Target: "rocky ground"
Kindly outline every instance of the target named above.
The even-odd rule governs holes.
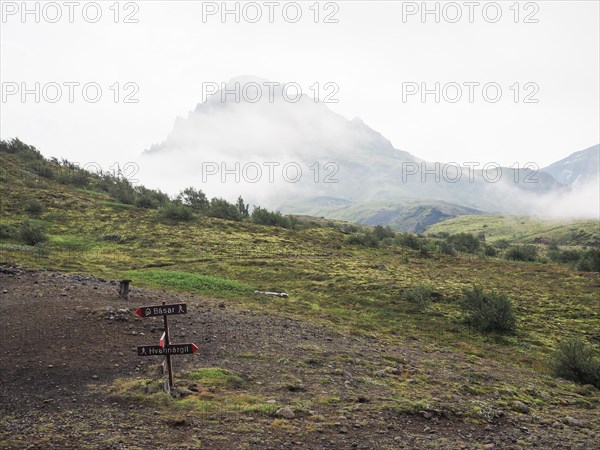
[[[505,376],[518,383],[520,370],[413,340],[397,347],[370,337],[342,333],[317,324],[245,309],[234,302],[134,288],[128,303],[118,298],[116,283],[88,276],[70,275],[52,271],[31,271],[12,266],[0,266],[0,448],[95,448],[118,449],[183,448],[340,449],[409,449],[432,448],[455,449],[512,449],[533,447],[543,449],[599,449],[600,435],[597,391],[554,400],[552,388],[543,392],[532,386],[544,407],[521,401],[497,402],[507,393],[485,387],[498,385]],[[162,319],[139,319],[132,312],[142,305],[153,304],[187,302],[189,314],[170,318],[173,342],[195,342],[200,347],[196,354],[173,357],[178,395],[172,402],[147,390],[122,388],[142,380],[158,378],[160,357],[138,358],[135,346],[157,344],[162,331]],[[223,368],[243,381],[235,386],[204,386],[185,378],[186,373],[202,367]],[[197,408],[204,403],[184,401],[191,398],[210,401],[211,408]],[[240,406],[252,403],[260,407],[252,409]]]

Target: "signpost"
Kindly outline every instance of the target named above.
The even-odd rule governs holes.
[[[187,314],[187,305],[183,303],[166,305],[164,301],[162,305],[152,306],[143,306],[137,309],[136,314],[140,317],[152,317],[163,316],[164,324],[164,332],[158,345],[137,346],[138,356],[165,356],[165,360],[163,366],[163,372],[167,372],[168,378],[164,384],[165,391],[169,393],[173,385],[173,373],[171,359],[171,355],[182,355],[195,353],[199,348],[195,343],[171,344],[167,319],[168,315]]]

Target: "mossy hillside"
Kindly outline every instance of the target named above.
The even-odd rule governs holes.
[[[462,216],[446,220],[428,227],[427,234],[450,233],[448,234],[467,233],[476,235],[483,233],[487,241],[494,242],[502,239],[515,243],[523,244],[532,243],[537,238],[543,238],[548,239],[558,245],[597,245],[600,240],[600,223],[596,220],[572,220],[566,219],[485,215],[478,215],[476,216]]]
[[[480,258],[469,255],[421,257],[418,251],[396,246],[369,248],[346,244],[347,234],[335,228],[314,228],[294,230],[202,217],[184,223],[162,220],[157,211],[119,204],[108,196],[41,178],[29,172],[11,155],[0,154],[5,169],[0,187],[2,198],[0,222],[16,225],[31,217],[24,208],[27,200],[36,199],[44,207],[34,220],[46,229],[50,240],[34,251],[12,238],[2,238],[2,260],[13,260],[34,267],[48,267],[112,278],[132,277],[134,285],[165,288],[230,299],[239,304],[325,323],[352,333],[373,334],[390,341],[400,343],[407,338],[419,339],[463,353],[467,350],[478,357],[500,360],[548,373],[547,358],[562,339],[577,336],[591,338],[600,328],[600,307],[597,293],[600,286],[597,274],[583,274],[565,266],[505,261],[498,258]],[[502,338],[481,336],[463,325],[458,303],[464,289],[475,285],[505,293],[512,299],[517,319],[516,334]],[[424,312],[418,312],[401,294],[408,289],[424,283],[441,294]],[[289,299],[255,296],[252,289],[283,291],[290,295]]]

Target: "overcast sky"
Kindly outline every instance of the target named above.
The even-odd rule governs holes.
[[[241,75],[253,75],[274,81],[298,83],[307,95],[314,94],[314,83],[320,83],[322,98],[334,89],[322,90],[326,82],[339,87],[328,107],[348,118],[358,117],[390,139],[396,147],[430,161],[494,161],[507,165],[534,161],[541,167],[599,142],[599,41],[599,1],[561,1],[515,2],[481,2],[472,10],[463,2],[427,2],[428,8],[441,11],[438,24],[434,13],[421,17],[421,2],[365,1],[320,2],[317,9],[309,2],[300,2],[301,18],[294,24],[297,8],[286,1],[274,6],[271,24],[269,4],[239,2],[239,24],[234,14],[220,17],[221,2],[163,1],[123,2],[111,9],[114,2],[100,2],[101,18],[95,23],[98,7],[83,0],[71,12],[65,2],[27,2],[28,9],[41,11],[38,24],[35,13],[22,16],[22,2],[2,2],[0,78],[2,82],[1,138],[17,137],[38,147],[44,154],[82,162],[96,161],[103,165],[139,160],[141,152],[166,138],[177,116],[185,117],[203,98],[203,83],[220,83]],[[408,95],[423,84],[430,90],[440,83],[440,103],[430,94],[423,100],[419,93]],[[96,85],[88,86],[88,101],[80,88],[87,83],[96,83],[102,90],[102,99],[92,104]],[[34,89],[37,82],[41,83],[39,104],[32,93],[21,99],[21,88]],[[73,87],[73,103],[69,103],[69,82],[80,84]],[[55,82],[62,87],[62,97],[54,104],[57,92]],[[462,98],[452,104],[457,94],[457,83],[462,89]],[[463,83],[472,83],[473,102],[469,101],[469,87]],[[499,87],[502,91],[498,101],[492,103]],[[259,8],[263,17],[252,24]],[[138,103],[124,103],[126,96]]]

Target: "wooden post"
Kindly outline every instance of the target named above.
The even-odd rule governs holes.
[[[119,294],[123,300],[129,301],[129,286],[132,280],[124,279],[119,281]]]
[[[165,391],[169,393],[173,387],[173,375],[171,357],[170,353],[165,355],[166,368],[168,375],[168,384],[165,379]],[[164,344],[165,348],[170,345],[170,341],[169,330],[168,325],[167,314],[163,314],[164,322],[164,327],[165,339]],[[162,304],[165,305],[165,303],[163,300]]]

